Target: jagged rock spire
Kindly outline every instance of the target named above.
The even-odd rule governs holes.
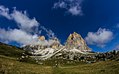
[[[74,48],[78,49],[82,51],[91,51],[91,49],[87,46],[85,41],[84,40],[81,36],[81,35],[75,32],[72,34],[70,34],[65,44],[66,49],[70,49],[69,50]]]

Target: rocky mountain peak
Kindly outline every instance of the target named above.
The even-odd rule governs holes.
[[[75,32],[72,34],[70,34],[65,44],[66,49],[70,49],[69,50],[74,48],[78,49],[82,51],[91,51],[91,49],[87,46],[85,41],[84,40],[81,36],[81,35]]]
[[[39,40],[44,41],[45,40],[45,36],[39,36]]]

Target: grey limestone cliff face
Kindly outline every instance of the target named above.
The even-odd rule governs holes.
[[[87,45],[83,38],[82,39],[81,35],[75,32],[72,34],[70,34],[65,44],[66,49],[68,49],[69,50],[74,48],[82,51],[91,51],[91,50]]]

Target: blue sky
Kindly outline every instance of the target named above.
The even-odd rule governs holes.
[[[88,44],[89,47],[93,49],[93,51],[105,52],[116,48],[119,44],[119,19],[119,8],[118,3],[119,5],[119,0],[23,0],[25,1],[19,0],[11,0],[13,1],[7,0],[0,0],[0,28],[1,30],[0,35],[1,33],[0,41],[3,42],[10,44],[17,45],[21,45],[28,42],[23,42],[20,37],[24,37],[23,36],[19,36],[19,39],[15,38],[10,38],[9,33],[10,35],[15,35],[13,34],[19,32],[19,34],[28,36],[35,37],[38,35],[45,35],[49,38],[52,36],[57,36],[61,42],[63,44],[66,40],[69,34],[74,32],[74,31],[80,34],[85,39]],[[20,18],[23,18],[25,15],[25,19],[23,19],[28,21],[24,23],[22,19],[21,22],[18,22],[18,21],[20,17],[18,16],[24,16]],[[3,15],[5,9],[9,9],[7,10],[6,11],[7,15]],[[31,24],[31,26],[28,26],[28,24]],[[4,34],[8,34],[9,35],[4,35]],[[9,38],[5,37],[8,36],[9,36]],[[43,27],[45,28],[41,28],[41,26]],[[48,32],[49,30],[50,32],[50,33]],[[28,38],[29,40],[31,39],[29,38]],[[15,37],[17,36],[12,36]],[[26,25],[27,23],[27,27]],[[36,31],[37,29],[37,33]]]

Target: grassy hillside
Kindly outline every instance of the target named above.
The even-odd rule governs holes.
[[[28,63],[20,62],[12,58],[4,56],[0,56],[0,74],[52,74],[52,68],[51,67],[36,65],[38,64],[32,64]]]
[[[2,56],[0,56],[0,74],[119,74],[119,61],[105,61],[92,64],[78,64],[75,66],[72,65],[68,66],[60,66],[56,67],[50,66],[45,66],[34,64],[27,63],[21,62],[18,61],[10,57]]]
[[[67,67],[65,66],[57,68],[54,70],[54,74],[56,73],[59,74],[119,74],[119,62],[115,61],[108,61],[104,62],[105,61],[101,62],[100,62],[92,64],[79,65],[75,66],[69,66]]]
[[[14,46],[12,46],[2,43],[0,43],[0,55],[3,55],[11,57],[21,57],[21,56],[24,51],[21,49]]]
[[[119,74],[119,60],[114,60],[110,61],[112,60],[105,61],[89,64],[84,63],[80,62],[73,63],[67,64],[63,64],[63,60],[62,62],[60,59],[56,61],[60,63],[61,64],[56,67],[55,65],[55,61],[57,60],[48,60],[43,62],[46,64],[42,65],[34,64],[22,62],[18,61],[16,58],[20,57],[24,51],[18,48],[4,44],[0,44],[0,74]],[[64,62],[66,62],[65,59]]]

